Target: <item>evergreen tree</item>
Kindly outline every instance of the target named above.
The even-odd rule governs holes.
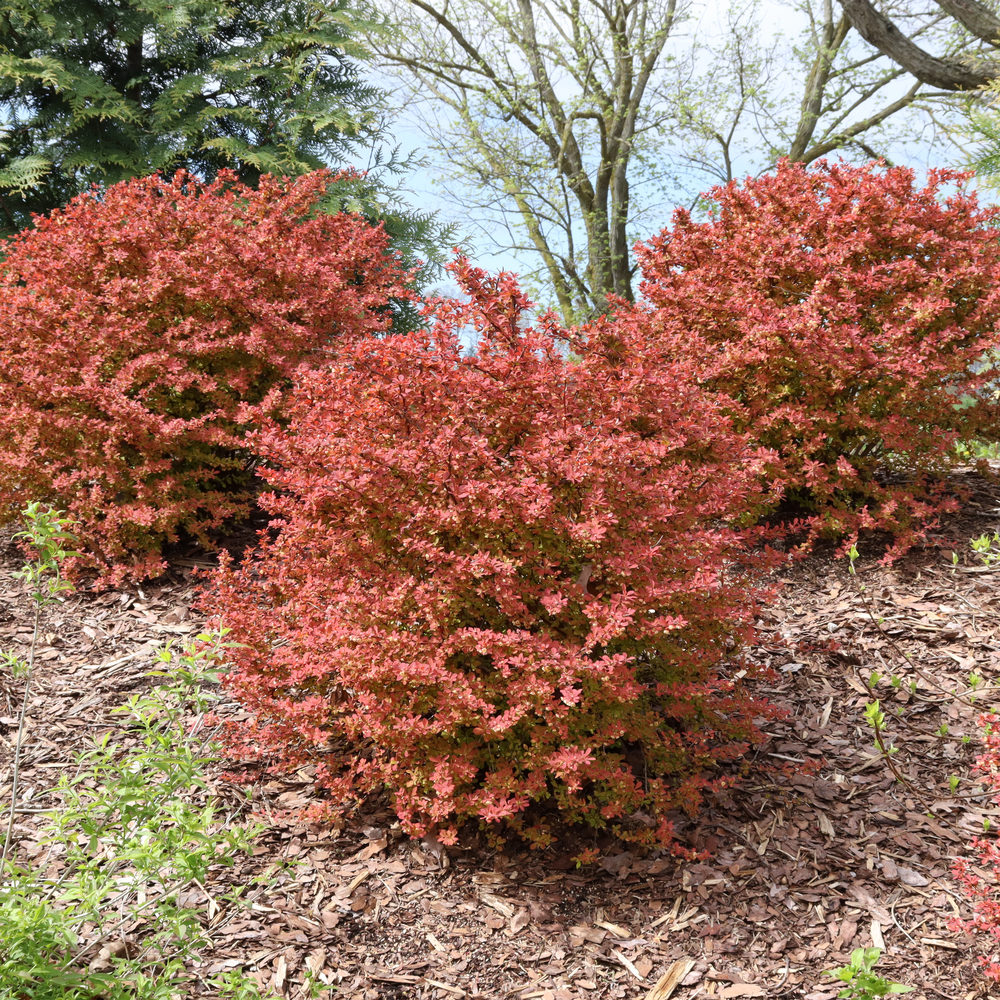
[[[252,185],[262,173],[295,175],[320,166],[370,159],[367,150],[380,139],[381,92],[360,79],[354,61],[366,55],[353,34],[373,26],[345,0],[0,0],[0,232],[12,233],[30,224],[31,214],[47,212],[95,183],[102,185],[160,170],[170,173],[181,167],[209,180],[224,165]],[[383,163],[377,155],[368,180],[334,196],[333,203],[383,220],[400,239],[404,257],[435,255],[434,227],[429,218],[408,211],[392,195],[384,179],[403,166],[393,157]]]

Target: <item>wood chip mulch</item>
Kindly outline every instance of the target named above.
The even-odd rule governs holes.
[[[880,971],[917,989],[911,997],[968,1000],[1000,994],[978,971],[979,942],[948,930],[949,919],[969,912],[949,869],[989,818],[1000,828],[1000,811],[969,777],[979,711],[1000,702],[1000,567],[981,568],[968,546],[969,538],[1000,528],[1000,488],[969,474],[974,496],[928,543],[888,568],[878,566],[878,551],[864,552],[853,578],[845,562],[820,552],[782,573],[782,594],[765,612],[753,658],[777,671],[762,691],[789,714],[767,725],[768,743],[755,749],[755,762],[789,766],[788,776],[758,768],[738,790],[719,796],[694,821],[677,819],[687,846],[708,852],[708,860],[688,863],[666,855],[641,856],[607,841],[599,865],[577,870],[566,852],[492,851],[480,845],[456,849],[403,837],[388,810],[376,806],[345,824],[302,824],[293,817],[316,799],[310,769],[257,783],[252,808],[269,823],[252,854],[218,871],[187,903],[201,909],[213,945],[194,972],[198,982],[239,966],[275,995],[304,998],[309,970],[344,1000],[481,997],[508,1000],[651,1000],[754,997],[832,1000],[840,988],[821,972],[845,963],[853,947],[885,946]],[[192,607],[194,558],[175,563],[169,576],[147,587],[108,593],[79,592],[45,614],[43,647],[29,707],[29,729],[15,832],[22,858],[40,850],[33,838],[50,789],[91,737],[107,732],[127,742],[114,708],[146,684],[157,644],[192,636],[203,624]],[[12,577],[19,555],[8,545],[0,570],[0,649],[18,649],[30,641],[31,609],[21,583]],[[0,802],[7,798],[21,682],[0,674]],[[871,671],[877,671],[899,782],[875,748],[863,714]],[[223,780],[221,763],[210,791],[238,812],[242,793]],[[214,902],[233,884],[247,884],[250,910]],[[984,678],[978,692],[969,690],[972,672]]]

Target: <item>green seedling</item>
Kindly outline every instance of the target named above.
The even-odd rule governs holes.
[[[15,653],[10,651],[5,651],[0,654],[0,667],[9,671],[11,677],[16,680],[24,679],[28,673],[28,665],[26,661]]]
[[[71,555],[70,521],[58,511],[32,504],[24,513],[26,529],[18,535],[34,552],[20,574],[34,600],[34,631],[26,663],[7,653],[2,662],[25,677],[25,692],[14,758],[10,813],[0,866],[0,997],[30,997],[41,1000],[100,997],[104,1000],[173,1000],[190,980],[190,966],[209,941],[207,926],[222,929],[251,905],[243,885],[234,890],[212,889],[215,869],[228,866],[249,848],[260,827],[221,814],[219,804],[204,794],[209,787],[205,769],[217,748],[199,732],[204,712],[218,697],[211,688],[217,679],[225,633],[203,634],[179,653],[168,647],[158,654],[160,684],[147,693],[135,695],[120,710],[131,719],[128,743],[115,743],[109,733],[97,738],[65,771],[50,795],[58,801],[33,834],[43,854],[24,865],[14,856],[12,838],[24,728],[42,608],[61,599],[70,586],[62,577],[62,562]],[[257,983],[235,970],[214,981],[214,995],[241,1000],[260,1000]],[[193,890],[208,897],[204,905],[190,902]]]
[[[855,544],[852,544],[847,554],[849,559],[849,564],[848,568],[851,575],[856,575],[855,566],[855,561],[859,558],[859,554]]]
[[[864,712],[866,720],[874,732],[877,748],[885,755],[897,753],[896,748],[886,746],[884,742],[885,724],[885,716],[880,703],[877,699],[876,701],[866,704]]]
[[[26,583],[32,596],[34,608],[32,633],[27,662],[22,664],[19,658],[7,653],[4,659],[11,666],[16,660],[18,673],[24,678],[24,690],[20,713],[12,768],[10,809],[0,859],[0,873],[4,868],[10,848],[18,794],[26,714],[29,701],[42,609],[50,604],[61,600],[63,594],[73,589],[71,584],[62,577],[62,564],[67,558],[76,554],[67,547],[75,540],[70,528],[75,523],[61,511],[35,503],[28,504],[22,514],[26,528],[12,536],[32,551],[33,555],[15,575]]]
[[[959,787],[960,783],[960,778],[953,775],[949,777],[949,786],[952,794],[956,793]]]
[[[1000,533],[995,533],[992,537],[988,534],[984,534],[975,539],[971,539],[971,547],[979,557],[984,566],[989,567],[1000,558],[1000,551],[997,550],[1000,545]]]
[[[839,969],[825,971],[823,975],[832,976],[847,985],[836,995],[845,1000],[869,1000],[894,994],[903,994],[913,991],[913,987],[890,981],[876,973],[874,969],[881,956],[881,949],[872,947],[855,949],[851,955],[850,964]]]

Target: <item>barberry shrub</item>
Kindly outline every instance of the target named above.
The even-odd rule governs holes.
[[[912,170],[820,162],[809,168],[785,161],[771,174],[712,190],[710,219],[696,223],[685,209],[675,212],[672,227],[637,250],[644,277],[641,290],[649,303],[630,316],[663,336],[664,349],[697,365],[702,385],[733,400],[726,412],[757,444],[774,452],[765,474],[799,508],[811,513],[812,532],[851,537],[860,528],[883,528],[897,535],[897,549],[913,539],[927,521],[956,503],[943,490],[940,476],[956,459],[956,444],[974,439],[997,440],[1000,412],[990,391],[1000,328],[1000,234],[995,227],[997,208],[982,209],[962,185],[969,175],[946,170],[931,170],[926,187],[917,187]]]
[[[18,510],[27,499],[59,503],[78,524],[85,553],[75,564],[97,566],[111,578],[153,576],[162,568],[161,546],[184,532],[203,541],[225,520],[246,514],[255,492],[254,455],[246,446],[244,406],[267,401],[273,411],[297,366],[324,362],[336,341],[385,332],[391,319],[390,296],[404,294],[405,278],[382,233],[357,216],[321,214],[314,209],[336,177],[322,170],[289,182],[263,177],[258,189],[249,189],[224,172],[210,185],[183,173],[134,180],[79,197],[6,245],[0,278],[0,512]]]
[[[992,938],[995,946],[1000,944],[1000,893],[997,888],[1000,877],[1000,846],[995,835],[973,839],[971,847],[976,859],[975,866],[969,858],[960,858],[953,864],[953,873],[972,905],[973,915],[972,920],[954,919],[950,925],[952,930],[975,934],[985,934]],[[993,802],[1000,805],[1000,715],[992,712],[982,714],[979,718],[983,751],[976,759],[972,773],[983,787],[994,792]],[[991,979],[1000,983],[1000,956],[981,956],[980,962],[984,972]]]
[[[234,640],[229,684],[255,718],[230,732],[230,752],[286,768],[319,761],[317,777],[342,802],[382,788],[390,793],[405,830],[453,843],[463,822],[477,821],[496,835],[503,825],[541,845],[551,841],[553,804],[562,817],[647,843],[671,843],[670,809],[695,809],[704,791],[721,780],[715,763],[740,757],[757,732],[753,719],[769,710],[719,669],[750,628],[756,589],[729,561],[750,556],[726,521],[757,503],[754,470],[715,401],[693,384],[689,364],[647,360],[639,334],[612,337],[604,327],[570,341],[550,316],[530,326],[527,303],[510,276],[489,277],[460,260],[453,270],[470,299],[437,303],[429,331],[346,344],[328,369],[302,375],[289,404],[287,427],[272,422],[253,438],[274,491],[261,500],[274,519],[255,556],[220,573],[214,606]],[[477,334],[478,348],[463,356],[458,334]]]

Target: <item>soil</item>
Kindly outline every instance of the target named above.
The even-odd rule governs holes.
[[[187,904],[200,910],[213,944],[193,971],[197,983],[239,966],[275,995],[304,996],[308,969],[346,1000],[477,997],[528,1000],[690,1000],[695,997],[833,998],[840,988],[821,972],[846,963],[853,948],[874,944],[886,949],[879,967],[885,975],[917,988],[910,997],[969,1000],[999,994],[979,971],[977,956],[989,943],[949,930],[949,921],[969,909],[951,874],[952,863],[1000,810],[970,777],[980,710],[993,704],[1000,675],[1000,567],[982,567],[968,540],[1000,527],[1000,488],[968,472],[971,499],[921,547],[889,567],[879,566],[877,546],[862,552],[854,577],[832,551],[818,552],[781,573],[781,592],[762,618],[752,659],[775,669],[759,690],[789,714],[767,725],[767,742],[754,750],[755,769],[739,788],[715,798],[695,820],[677,817],[683,841],[707,857],[688,862],[661,852],[643,856],[607,840],[599,864],[578,870],[566,849],[497,851],[480,844],[454,848],[404,837],[387,808],[377,803],[345,821],[309,825],[295,818],[317,798],[310,768],[284,777],[263,776],[252,788],[252,810],[268,824],[251,855],[219,870]],[[146,587],[99,593],[81,590],[45,613],[41,653],[28,710],[28,734],[15,827],[18,853],[29,860],[40,851],[34,836],[57,777],[95,735],[127,740],[114,709],[145,684],[157,645],[200,631],[192,573],[206,558],[175,558],[170,575]],[[31,607],[14,575],[20,556],[9,544],[0,567],[0,648],[18,649],[31,641]],[[0,800],[7,798],[22,682],[0,673]],[[894,774],[863,719],[873,670],[886,715]],[[251,910],[215,902],[233,882],[247,885],[266,870],[273,884],[250,891]],[[208,791],[239,813],[244,794],[226,781],[221,761]],[[984,678],[977,692],[969,689],[973,672]],[[240,706],[229,703],[221,711],[239,718]]]

